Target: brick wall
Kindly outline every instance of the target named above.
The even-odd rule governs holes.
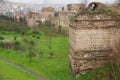
[[[94,14],[92,15],[80,14],[75,20],[71,22],[69,30],[69,49],[70,55],[69,53],[70,64],[71,70],[74,77],[78,77],[81,74],[88,72],[90,70],[95,69],[103,65],[108,62],[111,57],[112,57],[113,53],[112,52],[113,48],[112,44],[113,46],[114,39],[112,38],[118,37],[120,33],[120,29],[119,31],[117,26],[116,28],[116,23],[114,18],[113,18],[108,15],[108,16],[104,14]]]

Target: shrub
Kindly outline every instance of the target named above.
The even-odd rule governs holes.
[[[55,12],[55,15],[53,16],[58,17],[59,16],[59,12]]]
[[[36,35],[32,35],[32,37],[36,37]]]
[[[50,58],[53,58],[54,54],[54,52],[50,52],[49,55],[50,53]]]
[[[19,46],[20,44],[20,42],[19,41],[15,41],[15,45]]]
[[[38,31],[34,30],[33,29],[32,34],[34,34],[38,35],[40,33]]]
[[[16,41],[14,43],[14,49],[16,50],[20,50],[21,49],[20,42]]]
[[[4,37],[0,36],[0,39],[1,41],[4,40]]]
[[[25,34],[24,30],[22,33],[21,31],[21,35],[25,35]]]
[[[40,37],[38,36],[35,38],[40,39]]]
[[[0,47],[1,47],[5,44],[3,42],[0,42]]]
[[[17,38],[18,37],[14,36],[14,40],[17,40]]]

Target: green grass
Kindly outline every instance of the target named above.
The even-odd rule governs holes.
[[[53,37],[50,39],[52,39],[51,41],[52,47],[51,51],[48,47],[48,43],[45,36],[40,36],[40,39],[36,39],[31,36],[26,36],[24,37],[35,41],[36,43],[36,48],[41,51],[43,51],[43,55],[41,55],[38,61],[35,61],[35,58],[32,63],[29,63],[27,57],[26,59],[27,52],[22,52],[22,53],[18,51],[10,50],[8,50],[0,49],[1,52],[2,50],[2,53],[0,53],[0,57],[1,56],[10,60],[27,68],[39,74],[40,74],[45,77],[52,80],[62,79],[63,80],[68,79],[72,79],[71,75],[70,77],[69,67],[68,62],[69,64],[68,57],[68,37],[58,36]],[[52,58],[50,58],[50,54],[49,53],[50,51],[54,52],[54,57]],[[12,37],[15,35],[11,36]],[[21,42],[22,44],[22,41]]]
[[[16,69],[16,68],[9,65],[1,61],[0,62],[0,80],[37,80],[37,79],[26,73],[25,73],[22,71],[18,69]]]
[[[28,51],[19,51],[11,50],[1,49],[0,47],[1,54],[0,52],[0,57],[1,57],[5,58],[20,65],[37,73],[41,75],[49,80],[95,80],[97,79],[93,79],[93,73],[95,72],[91,72],[84,75],[82,75],[77,79],[75,79],[71,76],[69,68],[69,64],[68,53],[69,55],[68,46],[69,48],[68,41],[68,37],[66,37],[59,35],[52,36],[51,40],[51,44],[50,42],[52,49],[51,47],[51,51],[48,46],[49,46],[49,45],[48,41],[43,33],[42,32],[42,36],[39,35],[40,39],[35,39],[37,38],[32,37],[32,35],[24,36],[22,36],[18,34],[7,34],[8,38],[11,36],[12,37],[16,36],[18,37],[21,44],[22,45],[25,47],[27,47],[27,46],[23,41],[22,39],[24,38],[26,39],[33,40],[35,43],[35,49],[37,49],[37,51],[41,51],[44,53],[37,57],[40,57],[38,58],[34,57],[33,61],[31,62],[33,63],[30,63],[27,57],[28,53]],[[50,52],[54,52],[54,56],[52,57],[50,57]],[[0,35],[2,35],[1,33]],[[23,80],[22,78],[21,80]],[[33,78],[32,80],[34,80]],[[7,37],[6,38],[7,40]],[[37,52],[36,53],[37,55]]]

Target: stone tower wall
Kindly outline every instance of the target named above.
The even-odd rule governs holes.
[[[113,54],[112,52],[113,50],[112,45],[113,45],[112,43],[114,39],[113,38],[117,37],[116,34],[120,34],[118,33],[120,32],[116,31],[117,29],[115,20],[109,16],[108,16],[104,14],[84,15],[82,14],[77,17],[77,18],[76,17],[74,22],[71,22],[69,30],[69,46],[70,44],[69,50],[70,54],[69,57],[70,61],[70,65],[73,76],[77,77],[80,74],[88,72],[90,70],[95,69],[103,65],[108,62],[110,58],[111,58]]]

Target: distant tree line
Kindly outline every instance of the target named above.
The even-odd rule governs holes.
[[[14,21],[12,17],[4,16],[5,15],[0,15],[0,31],[4,31],[15,32],[22,33],[28,31],[26,30],[30,30],[29,29],[25,23],[12,22]]]
[[[4,19],[14,21],[14,18],[9,16],[1,15],[0,14],[0,19]]]
[[[21,33],[21,34],[25,32],[29,29],[28,27],[20,26],[14,25],[16,26],[8,25],[0,25],[0,31],[4,31],[13,32]]]

